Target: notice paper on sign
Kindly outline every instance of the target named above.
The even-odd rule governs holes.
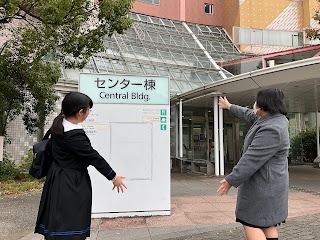
[[[143,116],[143,122],[159,122],[160,120],[160,116]]]

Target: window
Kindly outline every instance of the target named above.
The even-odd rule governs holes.
[[[160,5],[160,0],[136,0],[138,1],[152,4],[159,5]]]
[[[235,27],[233,28],[234,42],[236,44],[261,44],[266,45],[283,46],[287,46],[298,47],[304,45],[303,38],[303,32],[285,31],[276,30],[260,29]]]
[[[213,14],[213,5],[211,4],[205,3],[204,6],[204,10],[205,14]]]

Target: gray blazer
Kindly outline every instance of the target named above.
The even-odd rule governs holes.
[[[226,181],[238,189],[237,203],[236,208],[236,217],[241,220],[250,224],[262,227],[268,227],[282,222],[288,217],[288,189],[289,185],[288,166],[288,162],[287,158],[290,145],[289,143],[288,122],[287,118],[281,114],[269,114],[261,118],[256,115],[253,110],[235,105],[231,105],[230,114],[243,120],[248,124],[252,125],[245,138],[242,155],[238,163],[233,169],[231,173],[226,177]]]

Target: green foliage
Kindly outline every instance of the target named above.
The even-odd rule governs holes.
[[[312,163],[313,161],[317,156],[316,135],[316,128],[314,127],[301,132],[300,133],[300,134],[291,139],[291,143],[290,156],[293,159]]]
[[[23,58],[17,58],[7,51],[5,54],[0,55],[0,103],[0,135],[4,137],[7,123],[12,120],[18,115],[23,114],[23,121],[29,133],[34,133],[39,128],[43,126],[46,116],[54,109],[57,98],[53,85],[57,82],[61,74],[59,69],[56,64],[48,61],[36,60],[31,63],[24,61]]]
[[[27,130],[31,134],[43,126],[46,116],[54,109],[57,98],[53,85],[58,82],[61,75],[60,65],[67,68],[83,68],[94,53],[105,50],[103,39],[107,36],[111,36],[116,32],[121,34],[127,29],[131,27],[133,21],[127,17],[134,0],[101,0],[94,6],[90,5],[92,0],[0,0],[0,33],[6,40],[0,47],[0,136],[6,135],[6,124],[21,114]]]
[[[7,157],[8,156],[5,156],[3,161],[0,161],[0,181],[3,181],[16,179],[20,179],[24,177],[24,174],[20,173],[20,172],[17,168],[14,162],[9,160]]]
[[[17,180],[26,179],[24,180],[31,179],[35,179],[28,174],[29,170],[31,166],[33,159],[33,154],[32,149],[30,149],[25,157],[22,158],[22,163],[20,166],[16,166],[15,161],[11,161],[5,153],[4,157],[4,161],[0,161],[0,181]]]
[[[4,7],[3,14],[0,13],[0,22],[7,26],[8,30],[12,28],[11,22],[19,20],[24,24],[11,30],[15,33],[15,37],[10,42],[11,51],[18,52],[18,55],[34,59],[39,59],[47,55],[51,51],[55,52],[55,57],[65,66],[71,68],[76,67],[83,68],[93,53],[105,50],[103,42],[104,36],[112,36],[113,32],[123,33],[126,29],[130,28],[133,22],[127,15],[132,7],[133,0],[101,0],[93,7],[90,0],[36,0],[32,1],[28,0],[7,0],[0,3],[0,9]],[[19,45],[19,50],[14,48]]]
[[[32,149],[30,149],[27,154],[28,155],[22,158],[22,162],[23,162],[20,167],[21,172],[28,173],[29,170],[31,166],[33,159],[33,153]]]
[[[16,166],[14,162],[9,160],[6,154],[3,161],[0,161],[0,194],[12,194],[24,192],[35,191],[41,190],[44,182],[45,178],[39,180],[34,178],[27,173],[31,165],[33,157],[32,150],[31,148],[26,157],[22,158],[23,164],[19,167]]]

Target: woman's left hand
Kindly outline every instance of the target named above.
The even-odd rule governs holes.
[[[227,195],[229,190],[230,190],[231,186],[224,178],[223,180],[219,182],[222,184],[218,190],[216,191],[220,194],[217,195],[221,196],[225,194]]]

